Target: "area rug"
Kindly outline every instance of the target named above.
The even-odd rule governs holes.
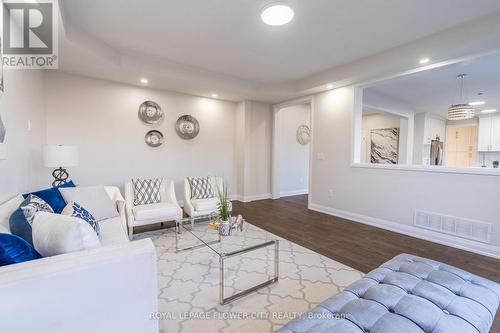
[[[363,276],[361,272],[279,237],[273,236],[280,241],[280,252],[279,281],[223,306],[219,305],[219,257],[206,246],[175,253],[175,233],[171,228],[156,231],[138,234],[136,239],[151,238],[156,248],[158,260],[159,306],[158,313],[152,315],[154,319],[159,321],[160,333],[191,332],[273,332],[301,314],[309,310]],[[226,297],[271,278],[273,274],[274,247],[268,247],[225,260],[225,293]],[[186,232],[181,238],[181,247],[199,242]],[[258,228],[247,223],[246,228]]]

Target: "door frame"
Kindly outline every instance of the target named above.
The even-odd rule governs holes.
[[[306,104],[310,104],[310,122],[311,138],[309,143],[309,147],[308,194],[308,206],[311,201],[312,181],[312,165],[314,133],[314,96],[308,96],[273,105],[273,121],[272,144],[272,157],[271,180],[271,191],[272,199],[280,199],[280,163],[279,154],[282,149],[280,138],[282,133],[280,126],[283,114],[281,110],[288,107],[297,105]]]

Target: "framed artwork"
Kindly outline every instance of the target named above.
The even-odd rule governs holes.
[[[0,35],[0,91],[3,92],[4,90],[4,85],[3,68],[3,61],[2,44],[2,40]],[[2,1],[0,1],[0,5],[2,5]]]
[[[371,129],[371,163],[386,164],[398,164],[399,133],[399,128],[384,128],[382,129]]]

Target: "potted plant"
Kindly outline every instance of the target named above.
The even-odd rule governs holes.
[[[499,161],[497,160],[495,160],[491,163],[493,164],[493,168],[498,168],[499,166]]]
[[[221,221],[219,227],[219,233],[224,236],[229,235],[231,227],[230,214],[230,205],[229,192],[225,181],[223,184],[222,189],[219,185],[217,187],[219,203],[218,202],[219,212],[219,216]]]

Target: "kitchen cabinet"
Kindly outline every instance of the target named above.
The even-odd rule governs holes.
[[[423,140],[424,138],[424,144],[431,144],[433,139],[434,141],[437,137],[441,141],[445,141],[446,129],[446,124],[444,120],[433,117],[427,114],[425,118],[424,135]]]
[[[446,166],[453,167],[472,167],[476,165],[477,149],[477,132],[478,128],[477,124],[472,126],[448,126],[447,134],[446,155]]]
[[[479,120],[478,150],[483,152],[492,151],[500,151],[500,115],[495,117],[481,117]]]

